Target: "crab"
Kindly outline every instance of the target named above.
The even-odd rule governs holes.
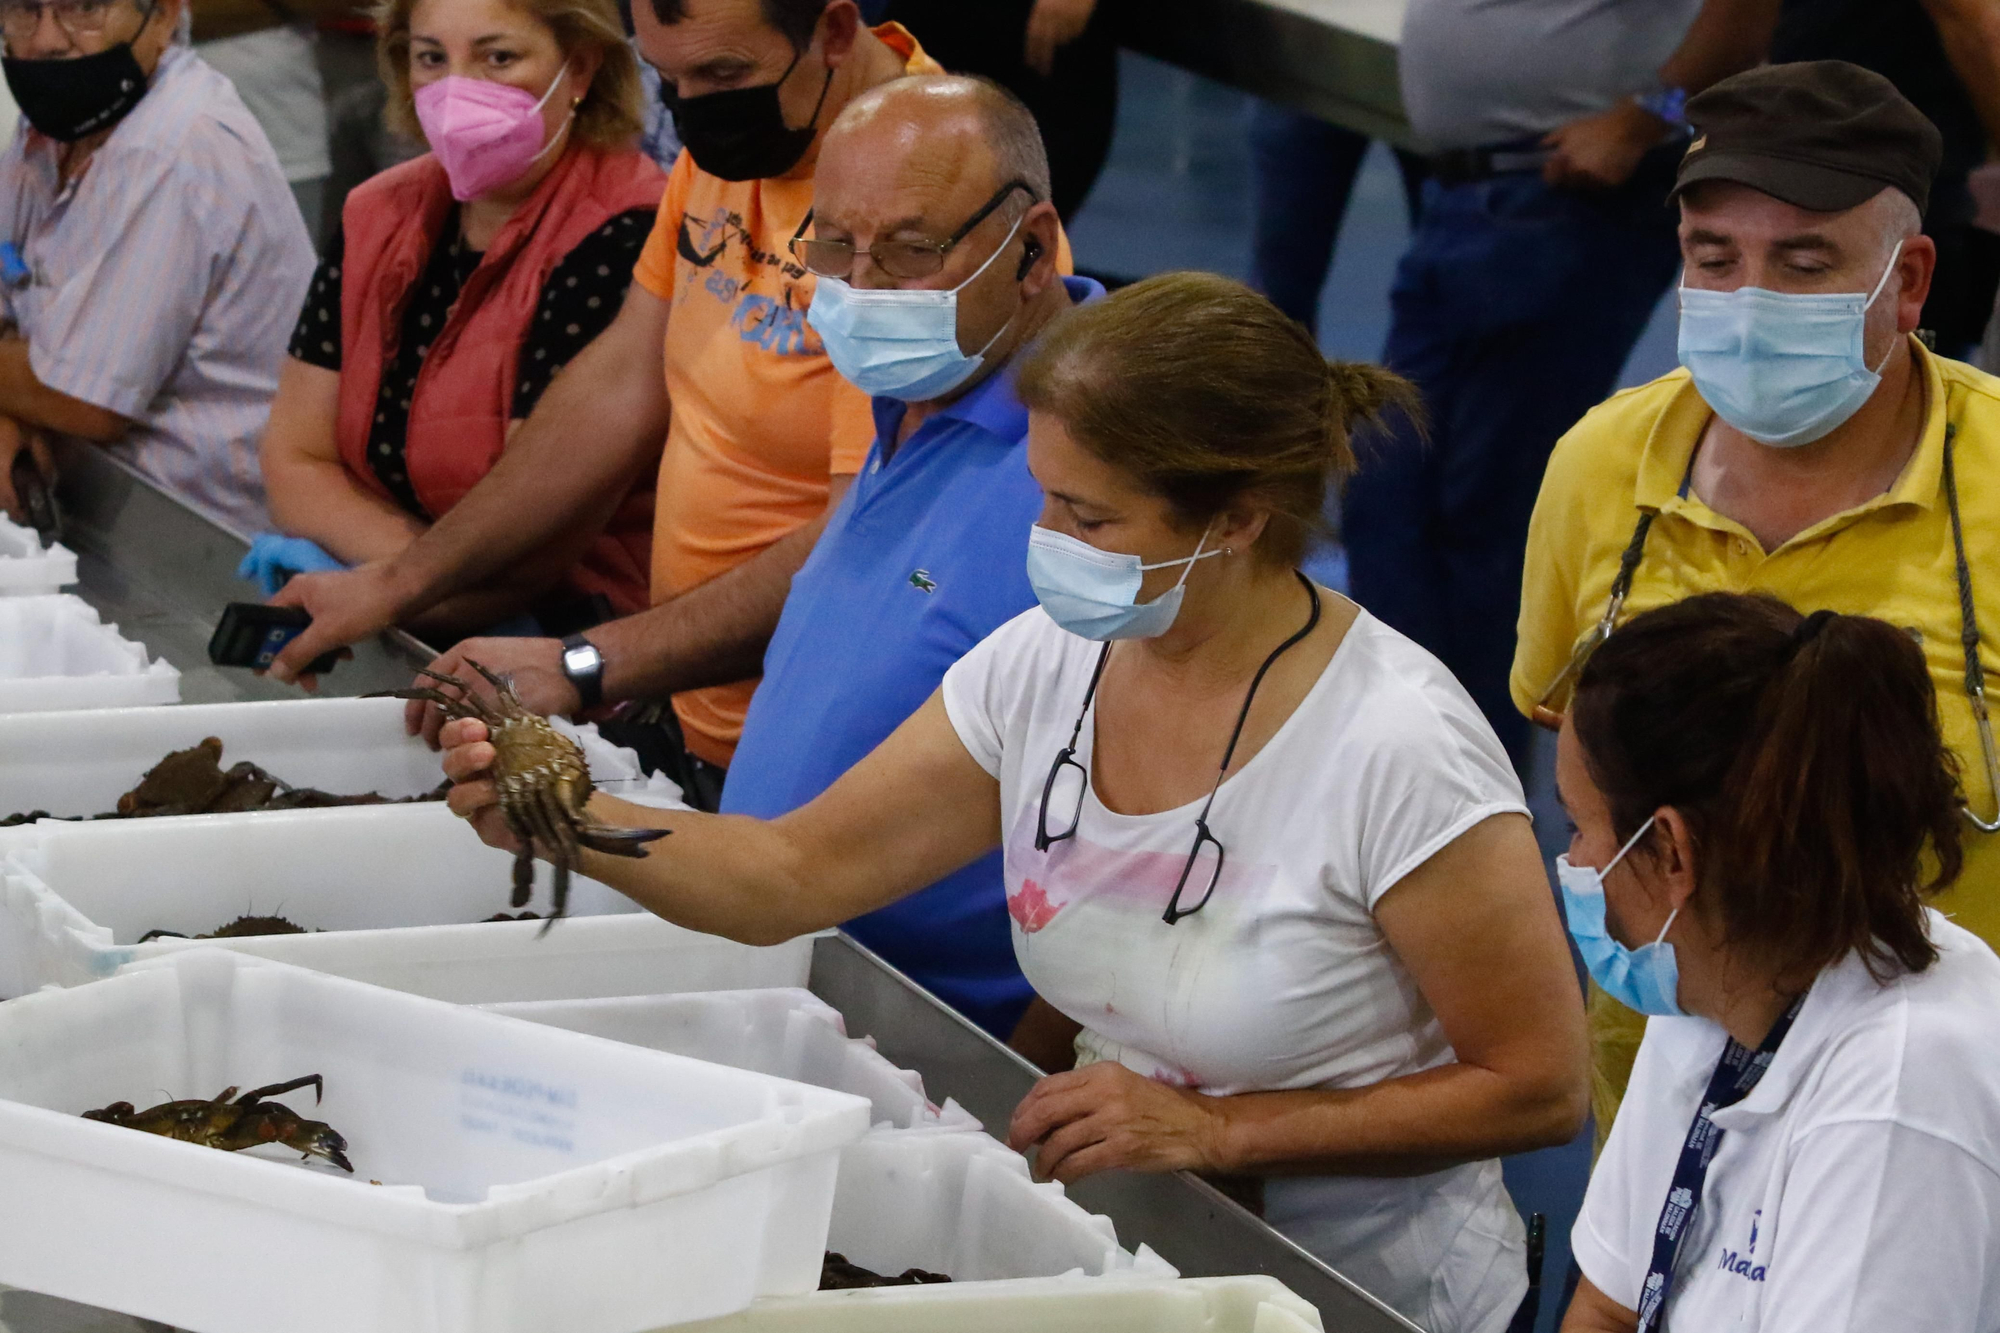
[[[346,1140],[326,1123],[304,1119],[284,1105],[262,1099],[309,1086],[314,1087],[317,1103],[323,1090],[322,1076],[316,1074],[252,1090],[238,1098],[236,1086],[225,1089],[213,1099],[168,1101],[141,1111],[125,1101],[82,1113],[84,1118],[163,1136],[178,1141],[229,1151],[237,1151],[276,1142],[300,1152],[307,1158],[317,1156],[352,1174],[353,1168],[345,1154]]]
[[[635,859],[648,855],[644,845],[668,834],[667,829],[619,828],[588,821],[584,812],[594,789],[581,747],[524,706],[507,678],[468,658],[466,663],[494,688],[496,702],[488,704],[462,679],[426,669],[418,673],[458,692],[454,695],[439,687],[421,686],[387,692],[389,696],[437,703],[449,719],[475,718],[484,723],[496,756],[492,770],[504,822],[518,841],[510,906],[524,908],[533,893],[533,854],[538,845],[553,865],[553,907],[537,936],[545,935],[566,912],[571,872],[583,849]]]
[[[307,933],[307,929],[280,916],[263,916],[243,915],[209,933],[189,937],[183,933],[165,929],[152,930],[141,936],[138,943],[142,944],[163,938],[224,939]]]

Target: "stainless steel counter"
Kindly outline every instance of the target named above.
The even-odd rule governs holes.
[[[258,600],[256,590],[233,576],[246,546],[92,449],[64,453],[61,498],[70,523],[64,539],[79,555],[80,594],[126,634],[182,670],[185,703],[297,697],[287,686],[207,665],[206,643],[223,605],[230,600]],[[1114,1175],[1084,1181],[1069,1191],[1083,1206],[1112,1218],[1126,1247],[1148,1244],[1188,1276],[1258,1273],[1275,1276],[1321,1310],[1329,1333],[1421,1333],[1406,1321],[1192,1175]],[[841,937],[816,944],[810,988],[845,1016],[851,1034],[874,1036],[882,1053],[896,1064],[919,1071],[932,1098],[952,1097],[1002,1136],[1013,1108],[1033,1084],[1038,1071],[849,939]],[[400,634],[356,648],[356,658],[323,678],[326,694],[349,695],[408,684],[412,668],[435,654],[414,639]],[[29,1326],[9,1307],[14,1333],[55,1333],[63,1321]]]
[[[182,702],[201,703],[299,698],[299,690],[239,669],[214,667],[208,663],[207,642],[228,601],[263,601],[256,586],[237,579],[234,570],[247,549],[245,543],[138,478],[94,446],[59,446],[59,495],[67,523],[63,541],[78,554],[80,584],[72,590],[96,608],[102,617],[182,671]],[[437,655],[409,635],[398,633],[371,644],[356,645],[354,661],[342,663],[320,682],[327,695],[350,696],[410,685],[413,671]]]
[[[1131,48],[1404,148],[1418,148],[1401,104],[1397,73],[1397,50],[1406,0],[1147,0],[1121,38]]]

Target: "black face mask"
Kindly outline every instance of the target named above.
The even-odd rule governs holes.
[[[32,126],[47,137],[68,144],[116,125],[143,97],[149,84],[128,40],[95,54],[69,58],[31,59],[0,57],[0,67],[15,101]]]
[[[800,52],[776,82],[681,99],[666,79],[661,80],[661,99],[672,114],[679,139],[701,170],[727,181],[744,181],[777,177],[791,170],[807,152],[815,136],[815,126],[834,72],[829,69],[813,114],[805,127],[796,129],[786,126],[778,91],[798,63]]]

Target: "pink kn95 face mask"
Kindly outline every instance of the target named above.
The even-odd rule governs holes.
[[[447,173],[454,198],[463,203],[518,179],[563,138],[561,128],[545,144],[541,110],[562,80],[561,70],[539,100],[525,90],[491,80],[451,75],[416,89],[413,97],[419,122],[432,150]]]

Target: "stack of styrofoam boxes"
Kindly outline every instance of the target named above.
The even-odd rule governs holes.
[[[1153,1253],[1121,1250],[1110,1222],[1082,1211],[953,1103],[930,1104],[919,1079],[845,1034],[841,1017],[805,991],[811,940],[761,950],[676,929],[591,880],[575,879],[569,920],[543,938],[538,922],[473,924],[503,905],[510,865],[435,804],[85,823],[47,822],[0,832],[0,996],[51,985],[103,1005],[132,1003],[136,978],[207,976],[226,957],[239,977],[324,975],[328,996],[378,995],[355,980],[462,1004],[496,1001],[503,1015],[606,1040],[867,1098],[875,1128],[842,1152],[828,1213],[788,1199],[758,1215],[767,1227],[810,1234],[815,1272],[800,1276],[798,1235],[764,1241],[790,1257],[744,1283],[741,1228],[727,1232],[729,1301],[707,1310],[673,1306],[674,1319],[696,1319],[765,1296],[736,1329],[844,1328],[1027,1327],[1123,1327],[1234,1333],[1291,1333],[1318,1326],[1310,1308],[1261,1278],[1185,1284]],[[197,1178],[256,1208],[202,1212],[188,1243],[215,1248],[206,1227],[281,1226],[330,1208],[363,1235],[317,1233],[293,1252],[335,1255],[346,1273],[397,1274],[393,1291],[371,1284],[384,1309],[358,1313],[353,1291],[301,1328],[502,1329],[575,1325],[579,1290],[608,1291],[619,1311],[660,1293],[656,1267],[617,1268],[558,1245],[545,1248],[411,1166],[370,1197],[407,1202],[394,1232],[436,1242],[406,1269],[379,1244],[386,1213],[355,1211],[337,1184],[309,1178],[274,1205],[253,1162],[224,1167],[182,1156],[154,1203],[188,1210],[184,1187]],[[0,718],[0,810],[44,808],[71,815],[104,810],[158,757],[212,734],[224,740],[224,766],[246,758],[299,785],[407,797],[436,784],[436,756],[402,734],[397,701],[348,699]],[[291,1031],[272,1058],[261,1034],[236,1053],[132,1057],[130,1048],[177,1040],[138,1023],[142,1037],[110,1041],[84,1081],[17,1088],[0,1073],[0,1187],[18,1125],[64,1131],[56,1175],[12,1174],[28,1190],[74,1189],[73,1166],[88,1153],[122,1183],[156,1154],[72,1121],[82,1106],[127,1099],[140,1084],[194,1097],[218,1082],[327,1075],[325,1119],[348,1133],[363,1172],[362,1130],[392,1117],[335,1092],[335,1062],[355,1041]],[[290,1309],[291,1298],[241,1276],[201,1284],[242,1298],[197,1297],[184,1276],[216,1273],[168,1241],[112,1281],[49,1238],[33,1267],[11,1269],[0,1252],[0,1280],[220,1333],[246,1326],[233,1312]],[[951,1274],[953,1285],[835,1293],[813,1292],[819,1246],[884,1272],[916,1267]],[[460,1128],[491,1123],[533,1142],[549,1108],[516,1108],[528,1121],[494,1120],[496,1087],[549,1087],[495,1056],[499,1085],[481,1073],[458,1087]],[[641,777],[633,755],[580,733],[597,782],[639,803],[675,804],[677,791]],[[137,939],[159,927],[196,933],[243,914],[285,914],[320,933],[204,942]],[[0,1071],[49,1039],[21,1014],[58,1001],[47,993],[0,1007]],[[486,1290],[502,1236],[541,1264],[527,1285]],[[376,1083],[376,1096],[437,1098],[426,1060],[397,1055],[393,1078],[417,1078],[414,1093]],[[676,1224],[654,1243],[689,1248],[697,1272],[717,1264],[714,1238]],[[598,1198],[602,1174],[556,1176],[564,1200]],[[181,1030],[212,1041],[217,1018],[182,1005]],[[564,1212],[579,1231],[627,1225]],[[22,1119],[9,1100],[70,1113]],[[426,1101],[425,1122],[448,1137],[451,1126]],[[364,1085],[378,1076],[343,1067],[338,1081]],[[515,1186],[486,1180],[489,1206]],[[104,1031],[125,1033],[132,1019],[102,1017]],[[522,1184],[547,1220],[548,1194]],[[547,867],[539,868],[537,906],[547,903]],[[371,1013],[411,1001],[368,1000]],[[425,1203],[475,1210],[425,1213]]]
[[[0,596],[49,595],[77,582],[77,557],[59,542],[44,548],[38,535],[32,530],[18,525],[0,514]]]
[[[740,991],[489,1005],[497,1012],[662,1051],[776,1075],[869,1098],[875,1124],[867,1136],[843,1151],[827,1247],[864,1267],[892,1275],[912,1267],[948,1275],[952,1283],[762,1299],[747,1311],[702,1327],[702,1333],[790,1333],[791,1329],[891,1333],[945,1330],[1139,1330],[1197,1333],[1306,1333],[1319,1327],[1317,1312],[1274,1281],[1257,1278],[1188,1282],[1144,1245],[1136,1255],[1120,1248],[1111,1221],[1081,1210],[1055,1183],[1035,1183],[1025,1159],[988,1135],[956,1102],[931,1103],[917,1074],[895,1068],[868,1041],[848,1038],[840,1015],[804,990]]]
[[[841,1148],[868,1131],[868,1103],[857,1097],[543,1027],[214,948],[154,960],[87,987],[49,990],[0,1005],[0,1283],[209,1333],[431,1333],[625,1333],[739,1311],[760,1295],[808,1293],[816,1287]],[[318,1128],[233,1155],[82,1118],[78,1112],[166,1089],[183,1097],[214,1097],[221,1085],[274,1084],[321,1075],[324,1101],[301,1089],[280,1104],[341,1134],[355,1174],[300,1156]]]
[[[105,625],[89,604],[57,590],[77,580],[77,557],[58,543],[44,549],[36,533],[0,517],[0,713],[175,703],[179,698],[179,672],[165,661],[149,662],[144,647],[120,636],[115,625]]]

